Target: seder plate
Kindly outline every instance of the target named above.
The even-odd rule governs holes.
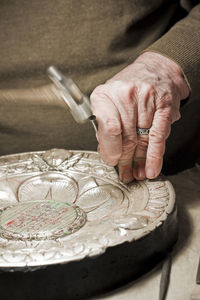
[[[174,191],[170,182],[163,178],[132,183],[127,186],[120,181],[114,168],[104,164],[96,152],[71,151],[60,149],[53,149],[46,151],[25,153],[0,157],[0,268],[13,270],[25,267],[31,269],[54,264],[71,262],[103,254],[108,247],[113,247],[122,243],[136,241],[149,234],[162,225],[174,209],[175,201]]]

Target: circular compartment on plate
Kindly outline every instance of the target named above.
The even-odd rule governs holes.
[[[23,202],[10,206],[5,209],[1,211],[0,220],[0,235],[5,238],[9,239],[26,240],[35,240],[54,239],[62,237],[70,234],[76,231],[84,225],[86,221],[86,215],[83,210],[78,207],[72,206],[70,204],[56,201],[48,200],[39,200],[37,201],[31,201]]]
[[[45,172],[45,173],[32,177],[26,180],[19,186],[18,191],[18,197],[19,201],[30,201],[39,199],[44,200],[53,200],[61,202],[67,202],[71,204],[74,203],[78,194],[78,190],[77,183],[71,178],[65,175],[55,172]]]

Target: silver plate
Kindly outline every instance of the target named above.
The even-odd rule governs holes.
[[[93,256],[103,254],[106,248],[118,245],[124,242],[137,240],[153,231],[165,221],[174,208],[175,202],[174,191],[169,181],[161,178],[154,180],[147,180],[126,185],[120,181],[114,168],[104,164],[96,152],[71,151],[59,149],[54,149],[47,151],[35,152],[4,156],[0,157],[0,268],[19,268],[27,267],[32,268],[41,266],[68,262],[82,259],[88,256]]]

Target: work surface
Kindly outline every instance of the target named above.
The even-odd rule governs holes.
[[[200,299],[200,286],[196,284],[196,276],[200,254],[200,166],[196,165],[193,169],[187,170],[177,175],[171,176],[168,177],[175,189],[178,207],[179,223],[180,229],[179,240],[173,252],[173,256],[169,287],[166,300],[193,300]],[[128,300],[132,299],[137,300],[143,300],[150,299],[155,300],[159,299],[159,288],[161,272],[161,266],[158,266],[155,270],[139,279],[137,282],[133,282],[111,293],[94,298],[100,300]],[[195,297],[197,294],[199,297]]]

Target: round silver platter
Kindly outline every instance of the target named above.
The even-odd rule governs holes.
[[[142,238],[149,234],[164,223],[170,214],[174,211],[175,201],[174,191],[170,182],[162,178],[155,180],[147,180],[140,182],[134,182],[128,185],[123,184],[119,179],[115,169],[104,164],[97,153],[93,152],[70,151],[59,149],[53,149],[48,151],[27,153],[5,156],[0,157],[0,268],[13,270],[25,267],[31,268],[75,261],[103,254],[108,247],[114,247],[125,242],[132,242]]]

